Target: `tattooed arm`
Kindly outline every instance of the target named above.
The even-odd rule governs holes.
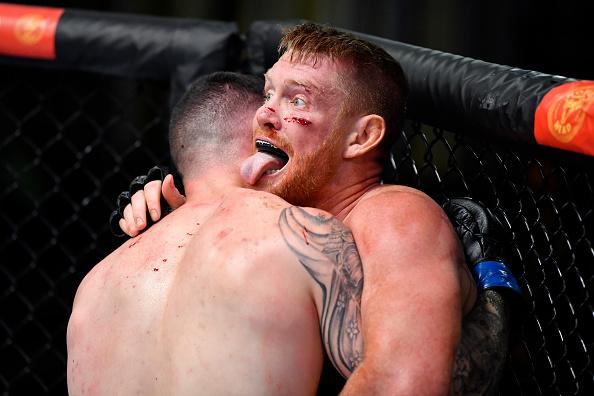
[[[344,377],[348,377],[361,361],[363,357],[363,340],[360,333],[361,323],[361,297],[363,286],[363,275],[361,261],[351,233],[341,222],[328,215],[315,214],[309,209],[291,207],[282,211],[279,221],[280,230],[286,243],[318,286],[321,297],[318,307],[323,344],[332,363]]]
[[[504,299],[498,292],[491,290],[485,290],[480,293],[475,307],[464,320],[461,339],[457,349],[452,382],[452,395],[491,395],[496,394],[504,365],[508,347],[509,323],[509,313]]]
[[[301,208],[293,207],[283,210],[279,220],[280,230],[287,244],[316,283],[322,296],[320,307],[320,321],[324,345],[331,361],[340,373],[347,379],[362,360],[364,352],[361,330],[361,296],[363,285],[363,273],[362,264],[351,233],[344,225],[333,217],[316,215]],[[497,388],[497,383],[501,373],[507,348],[508,330],[508,315],[504,302],[499,294],[493,291],[484,291],[480,295],[476,305],[464,321],[461,338],[455,357],[452,381],[452,395],[483,395],[492,394]]]

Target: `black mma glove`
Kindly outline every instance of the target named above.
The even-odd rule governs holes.
[[[445,203],[443,208],[453,225],[462,243],[465,252],[465,256],[477,284],[479,290],[497,289],[498,291],[511,292],[516,295],[523,296],[522,290],[510,269],[506,266],[505,261],[508,256],[505,252],[508,239],[503,226],[499,219],[487,208],[469,198],[455,198]]]
[[[161,166],[155,166],[148,171],[147,175],[143,175],[135,177],[130,184],[128,191],[124,191],[119,194],[116,203],[116,209],[111,214],[109,220],[110,228],[113,234],[118,237],[127,236],[121,229],[118,221],[124,217],[124,209],[131,201],[131,197],[138,191],[144,188],[147,183],[158,179],[162,182],[167,174],[172,173],[175,185],[182,195],[184,194],[183,184],[178,174],[170,171],[167,167]],[[171,209],[161,195],[161,217],[165,216],[168,211],[167,209]],[[147,223],[147,228],[153,223],[147,208],[147,213],[146,217]]]

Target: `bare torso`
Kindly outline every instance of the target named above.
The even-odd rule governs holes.
[[[233,394],[250,395],[314,394],[318,383],[323,356],[314,282],[282,239],[278,226],[279,213],[287,204],[269,195],[239,189],[241,195],[226,199],[218,207],[185,205],[140,236],[128,241],[95,267],[84,280],[77,293],[68,330],[68,387],[71,395],[139,395]]]
[[[228,198],[215,207],[186,204],[139,237],[128,241],[93,269],[79,287],[68,330],[68,382],[70,395],[89,394],[185,395],[190,394],[224,395],[314,394],[319,380],[324,346],[334,364],[347,376],[362,357],[360,304],[363,278],[361,261],[356,253],[350,232],[320,211],[293,209],[276,197],[252,191],[238,190],[239,196]],[[383,186],[370,191],[357,201],[344,221],[353,228],[355,240],[360,237],[364,250],[368,250],[367,234],[373,235],[372,228],[382,222],[383,205],[376,210],[364,202],[387,192],[391,204],[400,205],[401,197],[422,192],[398,186]],[[458,272],[463,308],[474,300],[465,267],[461,260],[452,259],[450,271]],[[378,279],[383,279],[391,258],[378,267]],[[415,207],[409,207],[406,216],[414,216]],[[378,218],[368,221],[375,211]],[[284,223],[278,219],[287,214]]]

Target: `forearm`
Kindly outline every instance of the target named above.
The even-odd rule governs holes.
[[[509,329],[509,309],[505,301],[499,293],[492,290],[487,290],[480,293],[475,307],[463,321],[461,339],[456,354],[452,376],[451,389],[451,395],[492,395],[497,393],[497,386],[504,366],[508,345]],[[389,394],[422,394],[429,389],[410,389],[410,383],[399,387],[392,380],[390,386],[381,381],[381,375],[375,374],[366,367],[365,360],[349,378],[340,394],[340,396],[385,394],[389,387]]]
[[[506,302],[498,292],[491,290],[486,290],[479,294],[476,305],[463,322],[461,340],[457,350],[453,373],[451,395],[489,395],[496,394],[499,380],[505,361],[508,346],[509,326],[509,309]]]

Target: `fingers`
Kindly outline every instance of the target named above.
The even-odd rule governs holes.
[[[134,178],[130,184],[129,188],[130,196],[134,195],[137,191],[142,190],[147,181],[147,177],[146,175],[142,175]]]
[[[119,225],[123,232],[132,237],[136,236],[139,232],[136,227],[133,215],[132,206],[130,203],[124,209],[122,214],[123,218],[119,220]]]
[[[130,204],[130,195],[128,191],[122,191],[117,198],[116,205],[118,212],[122,218],[124,215],[124,210],[126,206]]]
[[[147,175],[142,175],[133,179],[129,186],[129,191],[124,191],[118,196],[116,209],[110,218],[110,226],[114,235],[118,236],[122,235],[117,228],[119,227],[124,233],[132,237],[136,236],[154,222],[158,221],[164,214],[166,202],[174,210],[184,203],[186,199],[182,194],[183,186],[180,181],[178,191],[173,175],[169,174],[167,168],[158,166],[150,169]]]
[[[121,228],[119,222],[122,219],[119,211],[117,209],[111,212],[109,219],[109,223],[110,229],[113,235],[117,237],[123,237],[125,234]]]
[[[175,209],[179,207],[185,203],[186,199],[179,191],[175,186],[173,176],[170,174],[168,174],[163,181],[162,192],[165,199],[171,208]]]
[[[167,174],[169,173],[169,169],[167,167],[161,166],[155,166],[148,171],[146,179],[146,183],[156,180],[162,181]]]
[[[131,237],[136,236],[132,234],[128,229],[126,221],[124,218],[120,218],[119,221],[119,226],[123,233]]]
[[[139,231],[145,228],[147,223],[146,218],[146,202],[143,189],[141,189],[134,193],[131,199],[133,220],[137,230]]]
[[[148,209],[151,219],[155,222],[161,218],[161,192],[162,182],[159,180],[155,180],[148,183],[144,186],[144,197],[146,201],[146,205]]]

